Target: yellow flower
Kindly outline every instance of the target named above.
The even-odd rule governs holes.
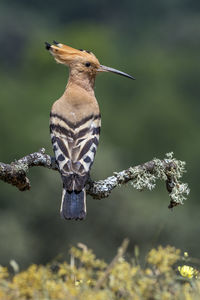
[[[188,256],[188,252],[184,252],[184,257],[187,258]]]
[[[178,267],[179,273],[180,271],[181,276],[189,278],[192,278],[198,274],[198,271],[192,267],[187,265],[183,265],[182,267],[180,266]]]
[[[75,282],[75,286],[78,286],[83,283],[83,280],[76,280]]]

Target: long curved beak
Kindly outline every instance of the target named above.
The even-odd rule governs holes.
[[[121,71],[117,70],[113,68],[102,65],[100,65],[100,69],[99,67],[98,72],[110,72],[126,77],[134,80],[136,79],[132,76],[128,74]]]

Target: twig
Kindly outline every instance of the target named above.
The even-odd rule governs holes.
[[[129,240],[125,238],[122,244],[118,250],[118,252],[116,256],[113,259],[106,269],[102,276],[103,277],[100,277],[96,284],[94,289],[97,290],[101,287],[103,283],[109,275],[112,270],[113,269],[115,265],[118,261],[124,254],[125,253],[129,243]]]

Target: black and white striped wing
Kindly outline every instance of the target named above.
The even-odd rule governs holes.
[[[99,140],[100,128],[101,122],[100,115],[91,115],[79,122],[75,124],[68,121],[64,118],[57,114],[51,113],[50,126],[51,136],[53,147],[54,152],[56,157],[63,180],[64,184],[69,191],[75,190],[80,191],[84,186],[88,178],[91,167],[93,163],[97,148]]]

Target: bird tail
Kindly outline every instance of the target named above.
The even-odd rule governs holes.
[[[63,187],[62,199],[60,211],[61,217],[65,219],[72,220],[70,219],[80,220],[84,219],[86,216],[86,193],[85,189],[83,189],[79,192],[73,191],[68,191],[64,188]]]

